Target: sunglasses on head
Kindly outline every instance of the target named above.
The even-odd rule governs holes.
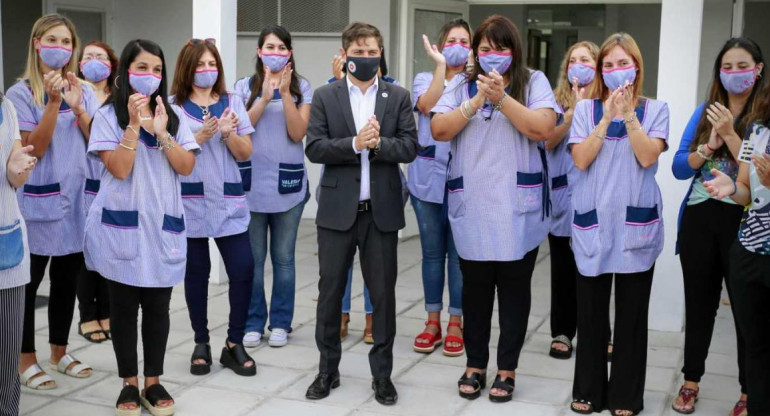
[[[205,43],[208,44],[212,45],[216,45],[216,40],[215,38],[211,38],[201,39],[193,38],[188,41],[188,44],[193,45],[197,45]]]

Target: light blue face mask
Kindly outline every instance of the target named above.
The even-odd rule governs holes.
[[[602,71],[603,80],[605,84],[610,91],[613,91],[620,87],[624,86],[627,82],[632,85],[636,78],[636,67],[632,64],[631,66],[611,69]]]

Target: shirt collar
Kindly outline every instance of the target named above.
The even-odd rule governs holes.
[[[352,83],[348,74],[345,75],[348,90],[350,94],[354,88],[360,92],[360,89],[356,85]],[[376,92],[377,91],[379,87],[378,85],[380,76],[376,76],[374,83],[368,88],[367,93],[372,90],[372,87]]]

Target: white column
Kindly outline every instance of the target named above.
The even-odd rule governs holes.
[[[681,331],[684,323],[684,299],[681,266],[679,260],[674,254],[677,235],[677,223],[679,208],[690,182],[676,180],[672,173],[671,166],[684,129],[691,115],[698,103],[697,93],[702,25],[703,0],[662,0],[657,98],[668,103],[670,112],[669,149],[660,157],[658,172],[656,178],[660,186],[663,198],[663,210],[666,239],[664,249],[656,264],[650,305],[649,322],[650,329],[665,331]]]
[[[199,39],[214,38],[222,60],[226,84],[229,90],[236,79],[237,0],[193,0],[193,37]],[[210,281],[217,284],[227,283],[228,279],[221,256],[215,244],[213,239],[209,239],[209,244],[212,267]]]
[[[230,89],[236,80],[236,69],[237,13],[237,0],[193,0],[193,37],[201,39],[212,38],[216,39],[216,45],[222,58],[227,85]]]

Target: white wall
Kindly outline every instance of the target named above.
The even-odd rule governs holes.
[[[700,60],[702,16],[703,0],[663,0],[662,5],[660,39],[676,39],[676,42],[661,41],[659,48],[660,62],[658,66],[659,81],[656,97],[668,103],[670,112],[669,149],[659,157],[659,168],[656,176],[663,198],[663,212],[666,238],[663,252],[657,260],[651,298],[649,327],[656,330],[681,331],[684,323],[684,298],[681,267],[679,260],[674,254],[677,231],[677,222],[679,207],[690,183],[674,179],[671,169],[674,155],[679,144],[683,130],[698,101],[698,67]]]
[[[331,63],[333,55],[338,53],[341,46],[341,39],[340,35],[326,36],[310,36],[292,35],[296,68],[297,72],[308,80],[314,88],[324,85],[331,76]],[[396,52],[391,50],[390,35],[391,24],[390,19],[391,6],[389,1],[379,0],[352,0],[350,4],[350,22],[363,21],[377,26],[383,36],[386,52],[390,57]],[[229,82],[231,86],[238,79],[253,74],[258,36],[251,36],[239,35],[237,43],[237,64],[236,69],[237,79]],[[320,166],[306,160],[306,164],[312,197],[305,207],[303,214],[303,218],[314,218],[317,210],[317,204],[315,200],[315,188],[320,179]],[[390,59],[387,64],[392,68]]]
[[[164,52],[167,68],[167,75],[171,80],[180,48],[192,37],[192,0],[133,0],[129,1],[121,0],[112,0],[113,5],[112,22],[107,26],[111,31],[111,44],[119,55],[129,41],[138,38],[151,40],[159,44]]]

